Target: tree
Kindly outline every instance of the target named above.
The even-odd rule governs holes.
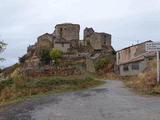
[[[19,58],[19,61],[22,65],[24,63],[26,59],[26,55],[23,56]]]
[[[51,57],[50,59],[50,54],[48,53],[50,53],[48,49],[43,49],[40,55],[40,61],[45,64],[46,64],[50,63]]]
[[[1,40],[0,41],[0,53],[2,53],[5,49],[6,47],[8,45]],[[4,58],[0,58],[0,61],[6,60]]]
[[[52,49],[50,52],[50,58],[55,61],[55,62],[59,64],[61,62],[62,52],[59,50]]]

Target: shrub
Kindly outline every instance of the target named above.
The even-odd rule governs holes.
[[[40,61],[45,64],[51,63],[50,62],[51,58],[50,57],[49,50],[47,49],[43,49],[40,55]]]
[[[21,57],[19,57],[19,61],[22,65],[24,63],[26,59],[26,55],[25,55]]]
[[[20,65],[17,63],[9,67],[5,68],[1,71],[5,77],[6,77],[15,71]]]
[[[2,103],[11,100],[16,99],[19,97],[31,96],[32,95],[42,94],[50,91],[55,92],[56,92],[56,90],[62,91],[69,90],[74,90],[83,88],[87,88],[92,86],[100,84],[102,82],[94,80],[91,76],[83,76],[78,78],[76,77],[69,78],[59,77],[45,77],[36,79],[32,79],[26,80],[24,75],[23,74],[19,74],[12,79],[7,80],[2,82],[0,82],[0,103]]]
[[[0,91],[6,87],[6,86],[11,87],[13,83],[13,79],[12,78],[8,78],[10,79],[2,81],[0,83]]]
[[[68,51],[68,53],[73,54],[77,53],[76,52],[75,49],[71,48],[69,48]]]
[[[96,71],[97,71],[102,68],[103,68],[105,64],[109,63],[110,59],[106,58],[105,58],[103,59],[102,59],[94,63],[96,64],[94,64]]]
[[[61,62],[62,52],[59,50],[52,49],[50,52],[50,57],[53,61],[54,59],[56,63],[59,64]]]

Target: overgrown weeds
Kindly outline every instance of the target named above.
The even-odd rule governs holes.
[[[126,85],[131,88],[132,88],[137,91],[143,94],[147,94],[156,95],[160,94],[160,85],[158,84],[157,83],[157,70],[156,66],[157,66],[156,62],[156,58],[152,59],[149,65],[150,70],[147,72],[137,74],[139,75],[128,77],[121,77],[112,72],[113,73],[108,73],[103,76],[107,79],[114,80],[123,80]]]
[[[6,103],[6,102],[15,100],[16,99],[20,97],[23,97],[36,95],[43,94],[47,93],[51,91],[53,92],[58,90],[59,91],[75,90],[87,88],[97,85],[102,84],[102,82],[98,80],[93,79],[94,75],[90,73],[87,73],[83,76],[70,78],[58,77],[43,77],[34,79],[30,78],[29,80],[25,78],[26,77],[22,74],[19,74],[8,80],[1,82],[0,83],[0,104]]]

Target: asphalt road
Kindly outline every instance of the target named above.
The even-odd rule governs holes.
[[[160,98],[156,97],[144,97],[136,95],[124,87],[123,83],[119,81],[113,80],[114,81],[107,80],[106,84],[102,86],[88,90],[84,90],[76,92],[65,93],[61,93],[53,95],[48,95],[17,103],[9,107],[10,109],[0,114],[0,120],[160,120]]]

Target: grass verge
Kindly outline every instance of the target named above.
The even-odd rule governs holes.
[[[46,77],[34,79],[26,80],[25,79],[23,76],[19,76],[11,80],[0,83],[0,84],[2,87],[0,89],[0,105],[4,105],[20,101],[25,100],[31,98],[39,97],[43,95],[50,94],[65,92],[68,92],[80,90],[91,88],[104,84],[105,82],[98,80],[96,80],[94,79],[95,75],[90,73],[86,73],[85,75],[77,77],[77,76],[72,77],[74,78],[54,77]]]
[[[143,95],[154,95],[159,96],[160,94],[160,87],[159,83],[158,85],[157,82],[156,78],[157,80],[156,62],[156,58],[153,58],[150,62],[149,66],[150,70],[146,72],[142,73],[137,74],[139,75],[128,77],[121,77],[112,72],[113,73],[108,73],[103,76],[105,79],[114,80],[122,80],[125,84],[127,87],[132,88],[135,92],[140,94]]]

